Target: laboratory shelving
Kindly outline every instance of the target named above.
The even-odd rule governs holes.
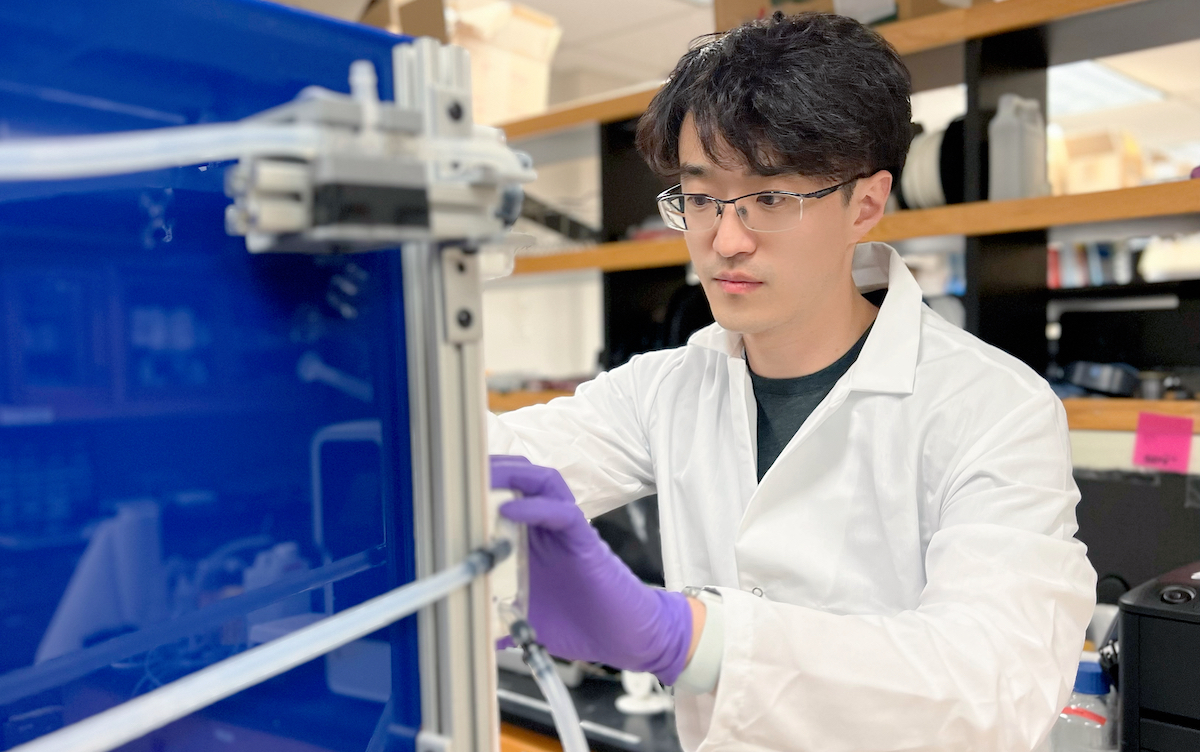
[[[1119,398],[1073,398],[1063,400],[1071,430],[1132,431],[1137,429],[1138,417],[1142,412],[1193,418],[1196,422],[1193,432],[1200,433],[1200,400],[1150,400]],[[489,392],[489,407],[494,412],[505,412],[536,404],[543,404],[557,397],[569,396],[572,392],[560,391],[516,391],[507,393]]]
[[[1119,398],[1074,398],[1063,400],[1070,430],[1134,431],[1137,427],[1138,415],[1144,412],[1192,418],[1196,420],[1194,431],[1200,434],[1200,400],[1150,400]],[[561,396],[570,396],[570,391],[539,391],[489,392],[489,407],[494,412],[507,412],[531,405],[542,404]]]
[[[1002,201],[982,201],[918,210],[908,210],[886,215],[866,239],[888,242],[935,235],[956,235],[979,236],[1045,229],[1056,226],[1169,216],[1200,212],[1200,180],[1190,180],[1095,193]],[[527,274],[595,268],[606,272],[671,266],[688,263],[688,254],[682,235],[662,239],[612,242],[581,250],[538,256],[525,256],[517,259],[514,274]]]
[[[1150,400],[1115,398],[1079,398],[1062,400],[1067,413],[1069,426],[1073,430],[1132,431],[1137,429],[1138,417],[1142,412],[1191,418],[1195,421],[1193,431],[1200,434],[1200,400]]]
[[[551,390],[542,390],[538,391],[512,391],[508,392],[488,391],[488,402],[489,410],[496,413],[506,412],[537,404],[542,404],[560,396],[570,396],[573,391]]]
[[[965,9],[953,8],[919,18],[880,25],[876,29],[904,56],[962,42],[1031,27],[1111,7],[1145,0],[1007,0],[1002,3],[981,3]],[[591,122],[615,122],[639,116],[644,110],[661,85],[653,84],[622,90],[613,94],[579,100],[551,108],[546,112],[512,121],[501,125],[510,139],[521,139]]]
[[[1181,181],[1096,193],[988,202],[986,130],[1001,94],[1013,93],[1038,101],[1046,112],[1048,67],[1200,38],[1200,19],[1191,0],[1009,0],[988,2],[876,27],[901,52],[913,73],[914,90],[920,91],[958,83],[965,84],[967,103],[960,169],[963,202],[933,209],[898,212],[885,216],[867,239],[890,242],[931,236],[958,235],[965,237],[965,289],[962,297],[967,329],[1044,373],[1049,361],[1045,333],[1047,300],[1061,292],[1047,289],[1047,245],[1054,228],[1152,219],[1200,214],[1200,181]],[[615,366],[643,348],[680,344],[666,339],[648,343],[645,334],[685,286],[686,247],[681,237],[625,241],[627,228],[642,224],[664,184],[646,168],[633,145],[636,122],[658,87],[648,86],[603,98],[569,104],[504,126],[514,142],[591,123],[599,132],[602,211],[600,237],[606,241],[591,247],[554,254],[521,257],[516,264],[517,275],[593,268],[604,273],[607,367]],[[1088,295],[1069,291],[1060,297]]]
[[[1002,201],[986,201],[986,127],[1001,93],[1014,92],[1046,104],[1046,71],[1048,66],[1200,38],[1200,22],[1193,3],[1182,0],[1007,0],[948,10],[920,18],[876,27],[900,51],[913,70],[915,89],[946,85],[945,69],[967,86],[967,108],[962,173],[966,202],[932,209],[901,211],[885,216],[867,239],[891,242],[938,235],[960,235],[966,238],[966,291],[963,297],[968,329],[1043,371],[1048,359],[1045,337],[1046,303],[1052,299],[1144,295],[1168,292],[1194,298],[1200,285],[1184,282],[1057,290],[1046,289],[1046,249],[1051,229],[1200,214],[1200,180],[1182,181],[1085,194]],[[639,240],[620,240],[626,227],[637,222],[661,186],[640,161],[633,146],[633,127],[659,86],[651,85],[567,104],[504,126],[510,138],[517,141],[591,123],[600,130],[604,236],[611,241],[585,248],[517,259],[516,275],[594,269],[605,274],[606,342],[610,350],[636,351],[621,340],[642,323],[628,314],[630,307],[664,290],[664,299],[681,286],[688,255],[681,235]],[[1086,407],[1071,407],[1072,426],[1130,431],[1138,411],[1153,408],[1169,412],[1197,404],[1167,401],[1134,405],[1130,400],[1086,400]],[[500,410],[545,401],[556,393],[511,393],[494,403]]]

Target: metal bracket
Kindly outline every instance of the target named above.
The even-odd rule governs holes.
[[[441,251],[442,276],[444,289],[444,315],[446,338],[451,344],[462,344],[481,341],[482,335],[482,300],[478,253],[470,253],[460,248],[448,247]]]

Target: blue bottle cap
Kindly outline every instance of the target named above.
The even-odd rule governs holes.
[[[1074,691],[1085,694],[1094,695],[1106,695],[1109,690],[1109,678],[1098,663],[1087,661],[1080,661],[1074,687]]]

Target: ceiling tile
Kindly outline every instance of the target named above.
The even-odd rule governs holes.
[[[566,47],[585,43],[614,34],[636,28],[646,23],[668,20],[677,13],[694,11],[695,8],[682,0],[606,0],[602,2],[582,2],[578,0],[520,0],[525,4],[557,18],[563,29],[562,45]],[[713,11],[708,10],[709,17]]]
[[[652,80],[665,78],[688,48],[694,38],[713,31],[713,21],[710,10],[683,7],[668,20],[645,24],[572,50],[580,64],[588,55],[588,67],[599,65],[604,69],[636,72],[641,80]]]
[[[1066,133],[1110,128],[1128,130],[1143,147],[1148,149],[1167,148],[1196,140],[1200,130],[1200,105],[1173,98],[1168,100],[1053,119]]]
[[[654,78],[653,74],[648,72],[647,66],[641,61],[632,61],[616,57],[602,51],[596,51],[586,48],[560,50],[556,53],[553,63],[554,72],[592,71],[621,77],[632,83],[642,82]]]
[[[1200,39],[1188,42],[1103,58],[1106,65],[1165,92],[1180,92],[1195,88],[1200,70]]]

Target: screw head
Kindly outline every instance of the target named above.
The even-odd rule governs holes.
[[[470,327],[473,321],[473,317],[470,311],[466,309],[460,309],[456,315],[456,319],[459,326],[465,329]]]
[[[455,101],[448,107],[448,114],[451,119],[455,121],[461,120],[464,114],[463,107],[459,102]]]

